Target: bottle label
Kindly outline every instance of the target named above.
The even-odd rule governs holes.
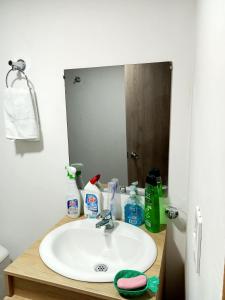
[[[78,200],[76,199],[70,199],[72,200],[68,200],[67,203],[67,207],[68,215],[74,215],[78,214]]]
[[[144,217],[143,214],[143,210],[140,206],[136,205],[128,204],[125,207],[125,222],[137,226],[139,226],[144,223],[143,222]]]
[[[158,232],[160,228],[160,222],[159,205],[159,201],[158,188],[156,187],[150,186],[145,189],[145,224],[147,229],[154,232]]]
[[[86,194],[85,201],[87,209],[87,210],[91,212],[91,216],[93,217],[97,216],[98,212],[98,199],[95,194],[88,194],[90,193]]]

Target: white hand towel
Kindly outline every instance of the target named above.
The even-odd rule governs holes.
[[[4,93],[4,105],[3,105],[5,122],[6,136],[8,139],[17,140],[17,139],[22,140],[40,140],[40,134],[39,121],[36,100],[29,89],[19,88],[10,88],[5,88]]]

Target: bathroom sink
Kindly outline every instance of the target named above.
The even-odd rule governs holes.
[[[91,219],[85,219],[81,220],[75,221],[63,225],[50,232],[41,242],[39,250],[41,258],[48,267],[54,271],[68,278],[84,281],[93,282],[112,282],[116,273],[123,269],[133,269],[145,272],[154,262],[157,255],[157,249],[154,240],[146,233],[142,230],[132,225],[119,221],[115,221],[115,227],[111,230],[105,230],[105,228],[96,228],[95,225],[99,220]]]

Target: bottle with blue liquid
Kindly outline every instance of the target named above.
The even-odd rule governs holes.
[[[136,186],[132,185],[130,188],[130,196],[124,208],[125,222],[126,222],[133,225],[138,226],[142,225],[144,222],[144,209],[142,204],[137,196],[136,190]]]

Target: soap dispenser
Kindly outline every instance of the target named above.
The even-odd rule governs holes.
[[[137,196],[136,189],[137,191],[136,185],[131,185],[130,188],[130,195],[124,208],[125,222],[126,222],[133,225],[138,226],[142,225],[144,222],[144,209],[142,204],[139,200]]]

